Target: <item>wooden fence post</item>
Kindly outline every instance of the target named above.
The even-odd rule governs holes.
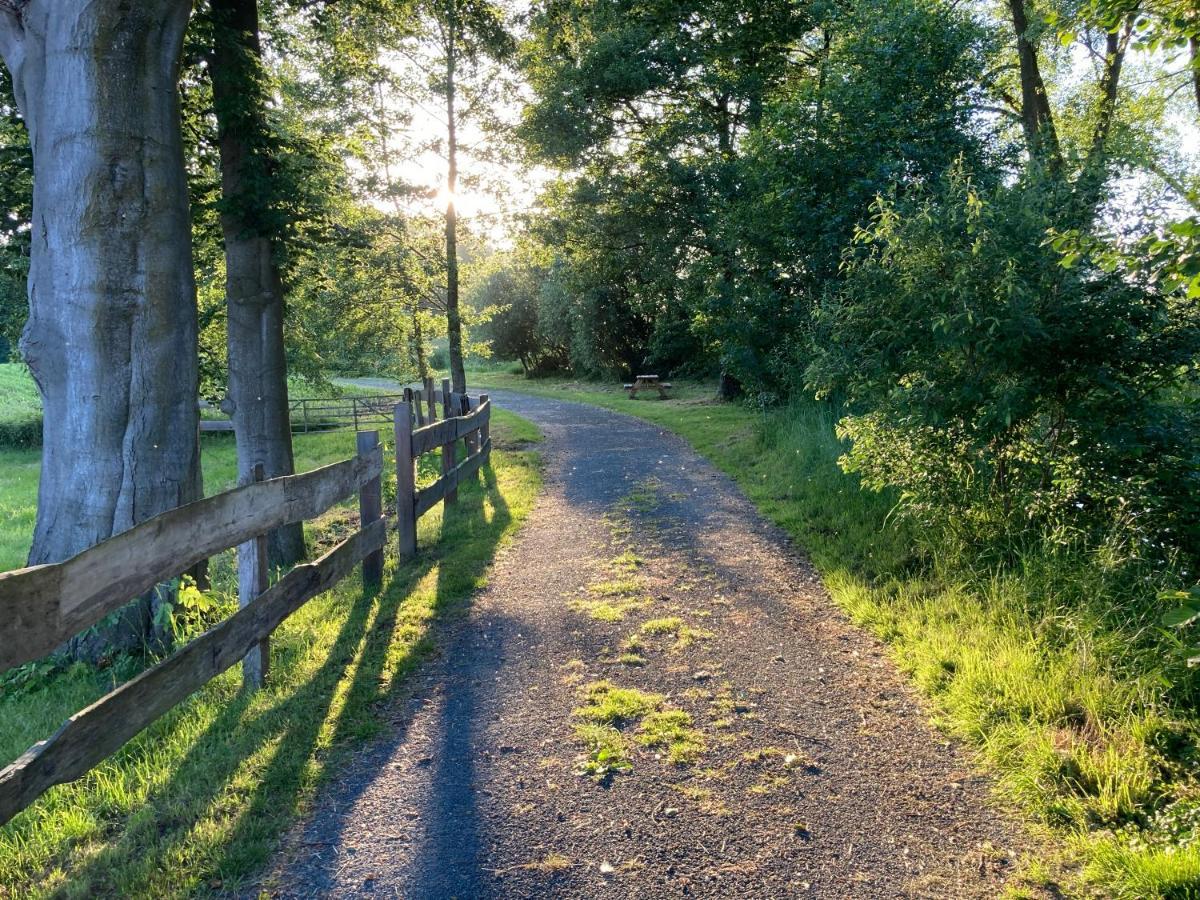
[[[486,463],[490,457],[490,420],[491,410],[489,406],[485,419],[479,432],[479,442],[481,450],[486,454],[483,462]],[[480,408],[490,403],[490,398],[488,394],[481,394],[479,400]]]
[[[466,456],[469,457],[475,453],[479,446],[479,439],[477,431],[473,431],[464,436],[464,441]],[[460,409],[460,414],[466,416],[470,414],[471,410],[471,403],[468,394],[464,394],[459,397]]]
[[[452,439],[442,446],[442,475],[447,475],[455,468],[457,461],[456,440]],[[443,411],[443,418],[448,420],[456,416],[450,389],[450,379],[443,379],[442,385]],[[444,499],[446,506],[454,505],[457,501],[457,489],[455,488],[446,492]]]
[[[426,401],[428,413],[428,424],[432,424],[436,419],[435,391],[434,386],[434,381],[432,377],[425,378],[425,385]]]
[[[359,492],[360,532],[382,517],[382,478],[378,476],[363,484]],[[362,574],[364,587],[370,588],[379,586],[382,581],[384,559],[382,547],[365,557],[362,564]],[[357,451],[360,456],[368,454],[379,445],[379,431],[357,432]]]
[[[246,607],[269,588],[268,538],[265,533],[239,546],[238,551],[239,595],[239,607]],[[243,660],[243,685],[255,691],[263,685],[269,670],[269,638],[262,638]],[[260,482],[265,479],[265,471],[262,462],[254,465],[251,481]]]
[[[413,392],[412,397],[405,397],[405,401],[411,402],[413,405],[412,409],[415,417],[417,427],[424,427],[426,423],[423,408],[424,410],[425,397],[424,388],[419,388]]]
[[[397,484],[396,489],[397,517],[397,529],[399,540],[399,552],[401,560],[412,558],[416,553],[415,479],[412,446],[412,422],[413,408],[407,401],[396,405],[394,411],[394,421],[396,445]]]

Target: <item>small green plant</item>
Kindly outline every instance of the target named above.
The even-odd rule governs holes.
[[[1188,590],[1167,591],[1159,595],[1161,599],[1179,604],[1162,615],[1161,620],[1163,625],[1177,631],[1183,631],[1196,623],[1200,618],[1200,584]],[[1194,640],[1189,644],[1184,639],[1179,639],[1180,646],[1185,655],[1188,667],[1200,666],[1200,644]]]
[[[202,633],[214,624],[232,604],[227,598],[201,591],[192,577],[186,575],[172,581],[167,590],[162,591],[163,599],[156,611],[156,630],[164,634],[169,632],[176,644],[184,643]]]
[[[606,781],[615,775],[632,771],[632,763],[628,758],[626,745],[623,736],[615,727],[591,724],[580,724],[575,727],[576,735],[586,747],[586,754],[580,757],[576,773],[582,776],[590,777],[599,782]]]
[[[702,734],[691,726],[692,722],[691,715],[681,710],[669,709],[647,715],[642,721],[637,738],[638,742],[647,747],[665,749],[668,761],[676,765],[686,765],[694,762],[705,747]]]
[[[574,711],[574,715],[586,721],[615,726],[619,726],[641,718],[660,708],[665,700],[663,695],[644,692],[636,689],[617,687],[606,679],[589,684],[584,688],[585,704]]]
[[[648,620],[641,627],[642,634],[653,635],[676,634],[684,625],[683,620],[677,617],[667,617],[663,618]]]

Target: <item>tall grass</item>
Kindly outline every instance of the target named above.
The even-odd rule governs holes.
[[[1171,574],[1137,564],[1108,548],[1076,548],[1037,534],[1026,535],[998,551],[926,532],[895,515],[896,496],[865,491],[837,466],[846,446],[834,435],[835,413],[828,405],[802,401],[768,412],[710,401],[711,388],[681,384],[673,401],[629,401],[617,387],[574,382],[527,381],[488,374],[491,384],[589,402],[646,418],[678,432],[735,480],[760,510],[789,533],[810,556],[834,600],[854,621],[887,642],[897,664],[929,699],[936,724],[974,747],[980,760],[996,777],[999,797],[1016,803],[1036,826],[1057,837],[1077,889],[1120,898],[1200,898],[1200,757],[1196,675],[1186,669],[1156,622],[1162,609],[1155,595]]]

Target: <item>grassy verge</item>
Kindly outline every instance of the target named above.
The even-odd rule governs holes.
[[[41,445],[42,412],[40,396],[26,366],[19,363],[0,363],[0,448],[15,449],[37,448]],[[314,385],[300,379],[289,379],[289,395],[291,399],[310,398],[366,396],[379,391],[352,385]],[[202,417],[212,419],[226,418],[219,409],[211,408],[202,411]]]
[[[0,363],[0,447],[37,447],[41,440],[41,413],[40,398],[32,378],[24,365],[13,363]]]
[[[0,831],[0,898],[120,896],[154,898],[235,891],[266,862],[278,839],[351,746],[381,730],[380,710],[434,643],[439,624],[462,610],[469,596],[484,583],[489,562],[530,512],[539,484],[537,455],[526,447],[539,436],[531,424],[500,412],[492,425],[497,448],[482,483],[460,487],[458,506],[444,517],[439,506],[419,522],[420,557],[402,566],[389,556],[383,590],[365,594],[356,575],[301,609],[279,629],[272,641],[272,672],[267,689],[251,696],[243,692],[236,669],[214,680],[78,782],[54,789]],[[102,671],[79,665],[60,672],[29,671],[0,683],[0,766],[11,761],[33,742],[49,735],[67,717],[133,673],[133,661]],[[36,456],[26,452],[15,467],[7,456],[0,460],[0,507],[27,511],[1,521],[0,544],[11,555],[27,544],[36,487]],[[297,467],[306,469],[352,454],[354,435],[337,433],[296,437]],[[229,556],[216,560],[213,593],[188,612],[209,622],[237,607]],[[234,482],[233,441],[216,435],[203,444],[206,485],[212,493]],[[328,513],[310,532],[310,541],[331,542],[352,517],[352,504]],[[422,479],[435,477],[437,457],[423,458]]]
[[[768,414],[735,404],[714,404],[711,386],[678,383],[672,401],[629,400],[618,386],[522,378],[491,372],[475,376],[475,383],[587,402],[642,417],[679,433],[737,482],[762,513],[786,529],[809,554],[835,601],[858,623],[889,643],[895,660],[927,697],[938,725],[970,744],[997,779],[1000,798],[1014,803],[1066,850],[1044,871],[1034,865],[1029,880],[1063,878],[1072,893],[1131,898],[1200,898],[1200,792],[1193,676],[1183,670],[1156,628],[1155,583],[1134,581],[1104,559],[1049,547],[1034,539],[1003,568],[937,545],[889,517],[895,498],[866,492],[836,465],[844,447],[835,437],[833,412],[820,404],[802,402]]]

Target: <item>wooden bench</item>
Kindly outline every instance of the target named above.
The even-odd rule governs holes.
[[[628,391],[630,399],[636,399],[639,391],[656,390],[660,399],[668,399],[667,391],[673,386],[669,383],[660,381],[658,375],[638,375],[633,384],[624,384],[623,388]]]

